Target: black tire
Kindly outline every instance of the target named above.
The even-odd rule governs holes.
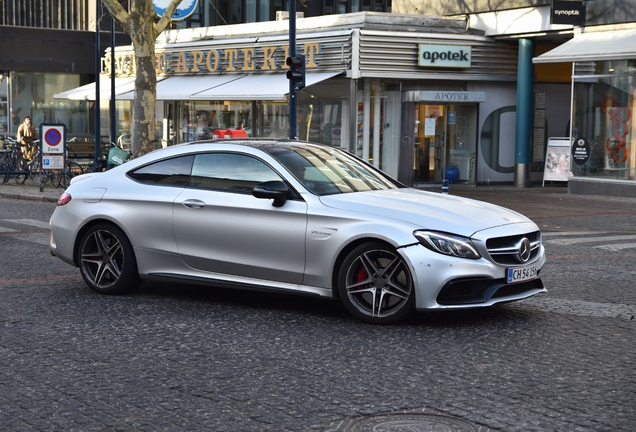
[[[0,165],[0,171],[4,171],[7,172],[7,173],[2,175],[0,175],[0,184],[3,184],[9,181],[10,176],[8,173],[11,169],[10,164],[7,160],[4,160]]]
[[[22,171],[26,172],[28,171],[28,167],[26,163],[23,159],[19,158],[18,158],[14,167],[16,171]],[[14,177],[14,179],[17,184],[24,184],[26,180],[27,176],[27,174],[19,174]]]
[[[69,161],[67,164],[66,173],[66,177],[64,171],[60,171],[55,174],[59,176],[59,182],[58,180],[59,185],[63,186],[65,189],[69,185],[72,178],[79,175],[84,173],[83,167],[75,162]]]
[[[356,247],[344,260],[338,274],[338,287],[341,300],[350,313],[362,321],[373,324],[393,324],[407,319],[414,312],[414,288],[413,279],[407,264],[393,248],[383,243],[375,242],[369,242]]]
[[[101,223],[92,227],[84,234],[79,245],[79,254],[78,261],[81,274],[85,282],[90,288],[99,293],[112,295],[125,293],[137,287],[140,283],[134,251],[130,242],[122,230],[110,223]]]
[[[76,176],[80,175],[84,173],[82,166],[75,162],[71,161],[69,162],[68,163],[68,171],[67,175],[69,179],[69,180]]]
[[[62,176],[63,178],[63,170],[51,170],[49,174],[49,180],[51,184],[51,186],[55,188],[59,188],[61,185],[63,181]]]
[[[34,186],[40,186],[40,185],[43,180],[42,175],[43,177],[43,170],[41,169],[41,165],[38,159],[34,159],[31,163],[30,172],[30,177],[32,182]]]

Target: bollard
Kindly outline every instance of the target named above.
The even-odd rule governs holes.
[[[448,179],[444,179],[442,182],[442,194],[448,194],[449,188],[449,181]]]

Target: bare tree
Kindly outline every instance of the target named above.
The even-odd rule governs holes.
[[[152,0],[130,0],[130,10],[128,11],[116,0],[102,0],[103,4],[114,18],[131,38],[133,47],[136,74],[133,106],[132,137],[132,150],[135,157],[149,152],[154,149],[155,111],[157,77],[156,68],[155,41],[171,22],[171,17],[182,0],[172,0],[161,18],[157,20]]]

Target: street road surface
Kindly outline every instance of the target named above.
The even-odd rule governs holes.
[[[0,429],[20,431],[51,430],[91,430],[337,431],[370,430],[364,421],[393,418],[425,431],[414,414],[425,414],[428,420],[461,422],[471,430],[542,431],[633,431],[636,420],[636,200],[570,196],[559,190],[521,190],[478,188],[450,191],[506,205],[531,217],[542,228],[549,259],[541,274],[549,292],[525,301],[479,311],[419,314],[404,325],[377,327],[355,321],[338,303],[298,297],[169,284],[145,284],[129,296],[100,296],[87,289],[76,269],[49,255],[47,222],[55,204],[0,198]]]

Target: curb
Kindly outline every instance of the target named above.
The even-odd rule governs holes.
[[[0,192],[0,198],[4,198],[20,200],[39,201],[55,203],[58,201],[58,198],[48,196],[29,194],[24,194],[6,193]]]

